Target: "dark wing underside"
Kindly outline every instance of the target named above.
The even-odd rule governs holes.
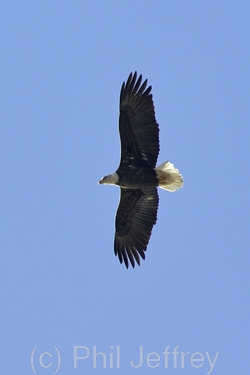
[[[159,128],[155,118],[155,114],[153,101],[151,92],[151,86],[147,87],[147,81],[146,79],[142,85],[142,75],[137,80],[137,73],[135,72],[133,76],[131,73],[126,83],[124,82],[121,89],[120,98],[120,108],[119,129],[121,141],[121,161],[120,166],[123,164],[136,165],[145,163],[145,162],[153,168],[156,166],[157,159],[159,152]]]
[[[114,245],[115,255],[118,255],[120,262],[124,262],[127,268],[130,262],[133,268],[135,265],[135,259],[139,266],[140,264],[140,259],[139,255],[145,260],[145,253],[150,238],[153,225],[156,223],[159,198],[158,197],[157,188],[153,187],[145,190],[135,189],[121,189],[120,203],[117,211],[115,224],[116,228]]]

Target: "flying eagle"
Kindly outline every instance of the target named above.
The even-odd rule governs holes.
[[[156,164],[159,152],[159,127],[156,121],[153,101],[151,91],[151,86],[147,87],[147,80],[142,83],[142,74],[137,80],[137,72],[130,74],[126,83],[124,81],[120,93],[120,108],[119,127],[121,146],[121,156],[119,168],[113,173],[101,179],[98,184],[107,184],[120,186],[120,201],[115,220],[115,230],[114,249],[115,255],[118,255],[120,263],[124,262],[127,269],[130,261],[133,268],[135,265],[135,260],[140,266],[140,257],[145,259],[145,253],[151,234],[153,226],[156,222],[159,199],[157,189],[159,187],[172,192],[182,187],[183,183],[183,179],[181,175],[174,165],[168,161],[156,167]]]

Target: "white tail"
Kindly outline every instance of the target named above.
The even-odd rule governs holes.
[[[173,164],[168,161],[167,161],[155,168],[159,182],[158,186],[162,188],[171,192],[175,191],[183,186],[183,180],[182,176],[179,172],[178,169],[175,168]]]

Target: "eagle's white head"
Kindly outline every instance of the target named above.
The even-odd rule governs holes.
[[[99,184],[100,184],[117,185],[119,178],[118,174],[115,172],[111,174],[102,178],[98,183]]]

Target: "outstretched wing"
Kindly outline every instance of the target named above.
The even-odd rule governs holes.
[[[121,188],[121,192],[120,201],[116,216],[115,228],[116,227],[114,246],[115,255],[118,255],[121,264],[124,260],[127,269],[130,261],[133,268],[135,265],[135,260],[140,266],[140,259],[139,255],[145,260],[145,253],[150,238],[153,225],[156,223],[157,217],[157,212],[159,200],[157,190],[157,188],[153,187],[145,190],[137,189],[125,189]]]
[[[156,166],[157,159],[159,152],[159,128],[155,118],[155,114],[153,101],[151,92],[151,86],[147,88],[147,81],[146,79],[142,85],[142,76],[141,74],[137,80],[137,71],[133,75],[131,73],[126,83],[124,82],[121,89],[120,98],[120,107],[119,128],[121,143],[121,160],[120,165],[125,164],[135,165],[139,163],[145,163],[145,162],[153,168]]]

